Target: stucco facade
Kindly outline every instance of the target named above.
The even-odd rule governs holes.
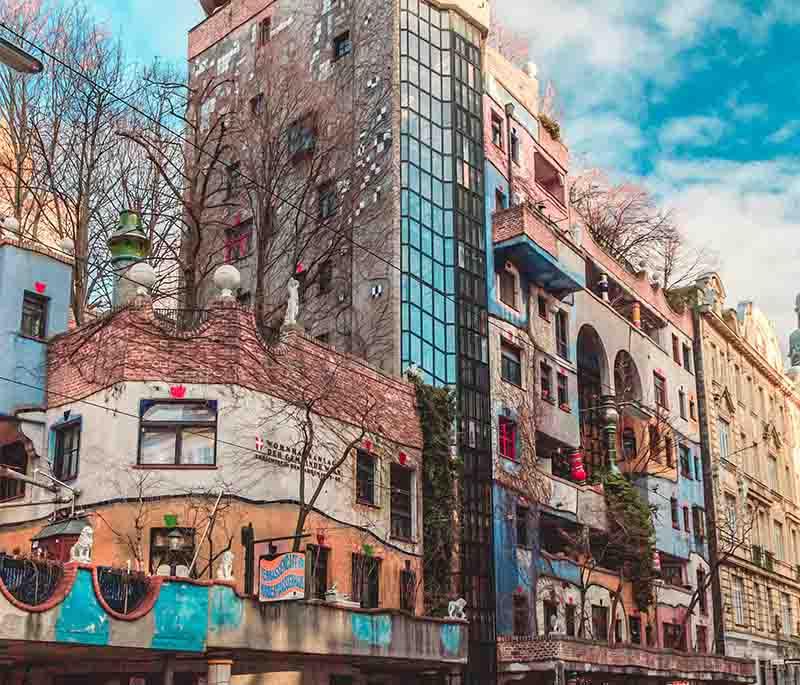
[[[697,282],[697,303],[699,328],[696,332],[702,357],[708,437],[714,478],[713,485],[721,561],[720,580],[722,596],[726,654],[756,658],[759,682],[789,682],[795,675],[793,668],[783,666],[784,660],[800,655],[798,562],[800,526],[797,492],[797,395],[784,372],[783,357],[773,326],[753,304],[746,301],[733,310],[725,305],[725,288],[719,276],[713,273]]]

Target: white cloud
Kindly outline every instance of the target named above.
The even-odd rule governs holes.
[[[659,133],[659,140],[662,146],[672,147],[677,146],[706,147],[713,145],[719,141],[726,132],[727,126],[723,120],[715,116],[690,116],[688,117],[675,118],[666,122]]]
[[[800,131],[800,120],[790,120],[775,131],[766,138],[767,142],[778,144],[783,143],[795,137]]]

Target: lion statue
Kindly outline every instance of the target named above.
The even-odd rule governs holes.
[[[234,554],[231,550],[227,550],[221,554],[220,560],[220,564],[217,569],[216,576],[218,580],[225,581],[230,581],[234,580],[233,573]]]
[[[466,620],[466,616],[464,611],[466,604],[466,599],[460,598],[454,601],[450,601],[448,605],[448,611],[450,619]]]
[[[72,547],[70,553],[70,562],[91,563],[92,550],[93,544],[93,529],[87,525],[82,530],[78,540]]]

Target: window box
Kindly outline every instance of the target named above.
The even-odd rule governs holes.
[[[207,467],[216,466],[217,401],[196,401],[142,400],[140,408],[140,427],[138,461],[139,466],[156,467],[174,467],[178,466]]]

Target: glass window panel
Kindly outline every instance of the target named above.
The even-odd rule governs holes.
[[[160,403],[153,405],[146,409],[142,417],[144,421],[184,422],[191,421],[205,421],[212,422],[216,420],[216,412],[205,403]]]
[[[444,261],[444,241],[441,237],[437,236],[433,236],[433,256],[437,261],[442,262]]]
[[[432,226],[432,216],[435,209],[429,201],[423,200],[421,204],[422,214],[422,223],[427,226]]]
[[[456,381],[456,359],[454,354],[449,354],[447,358],[447,377],[446,382],[449,384],[454,384]]]
[[[445,379],[446,375],[445,354],[436,349],[434,354],[435,360],[435,372],[437,376],[441,379]]]
[[[418,222],[413,220],[409,220],[410,236],[410,243],[413,247],[420,248],[420,226]]]
[[[421,262],[421,270],[422,278],[424,282],[429,284],[433,284],[433,263],[429,256],[423,256]]]
[[[406,304],[403,304],[401,310],[401,326],[403,330],[408,330],[410,327],[410,305]],[[405,349],[407,345],[407,341],[403,341],[403,348]]]
[[[425,312],[422,316],[422,338],[428,341],[433,340],[433,319],[431,315]]]
[[[444,350],[446,347],[446,342],[445,325],[439,322],[434,323],[434,340],[435,346],[439,349]],[[444,373],[440,374],[444,376]]]
[[[410,358],[413,362],[419,366],[422,362],[422,356],[421,341],[417,336],[413,335],[411,337],[409,353],[410,351]]]
[[[409,271],[414,274],[419,274],[420,266],[420,253],[416,249],[410,248],[409,251]]]
[[[430,229],[423,228],[421,232],[422,241],[422,245],[421,245],[423,253],[427,255],[431,255],[433,251],[433,235]]]
[[[192,427],[182,429],[182,435],[180,463],[185,464],[214,464],[215,430],[211,428]]]
[[[433,283],[435,288],[440,290],[444,289],[445,285],[444,280],[444,267],[435,262],[433,269]]]
[[[445,317],[445,299],[444,295],[440,292],[434,292],[434,316],[438,319],[443,321]]]
[[[409,240],[409,220],[406,218],[401,218],[401,244],[407,244]]]
[[[403,189],[401,192],[401,212],[403,215],[407,215],[409,211],[409,196],[407,190]]]
[[[433,308],[433,292],[431,287],[423,284],[421,286],[422,306],[424,310],[430,312]]]
[[[420,204],[421,198],[413,192],[409,194],[409,210],[408,212],[411,217],[417,220],[421,219],[420,218]]]
[[[420,192],[420,182],[419,171],[416,166],[405,164],[406,168],[407,178],[406,184],[413,192]],[[401,178],[403,175],[403,170],[401,164]]]
[[[419,334],[421,330],[421,310],[415,306],[411,306],[411,323],[410,330],[415,333]]]
[[[420,35],[424,40],[419,40],[419,60],[421,64],[430,67],[431,65],[431,58],[430,45],[426,41],[428,37],[427,26],[425,31],[421,31]]]
[[[422,147],[421,152],[420,166],[427,172],[431,172],[431,150],[427,147]]]
[[[433,369],[433,348],[431,344],[423,341],[423,368],[429,369]]]
[[[446,327],[446,343],[447,341],[446,351],[449,353],[455,353],[455,345],[456,339],[455,326],[448,324]]]
[[[140,461],[141,464],[175,464],[175,455],[177,435],[176,430],[143,429],[141,434]]]
[[[409,152],[408,159],[410,162],[419,166],[420,160],[420,146],[418,140],[411,138],[409,140]]]
[[[420,305],[421,300],[420,285],[419,281],[415,278],[411,277],[409,281],[410,301],[414,304]]]

